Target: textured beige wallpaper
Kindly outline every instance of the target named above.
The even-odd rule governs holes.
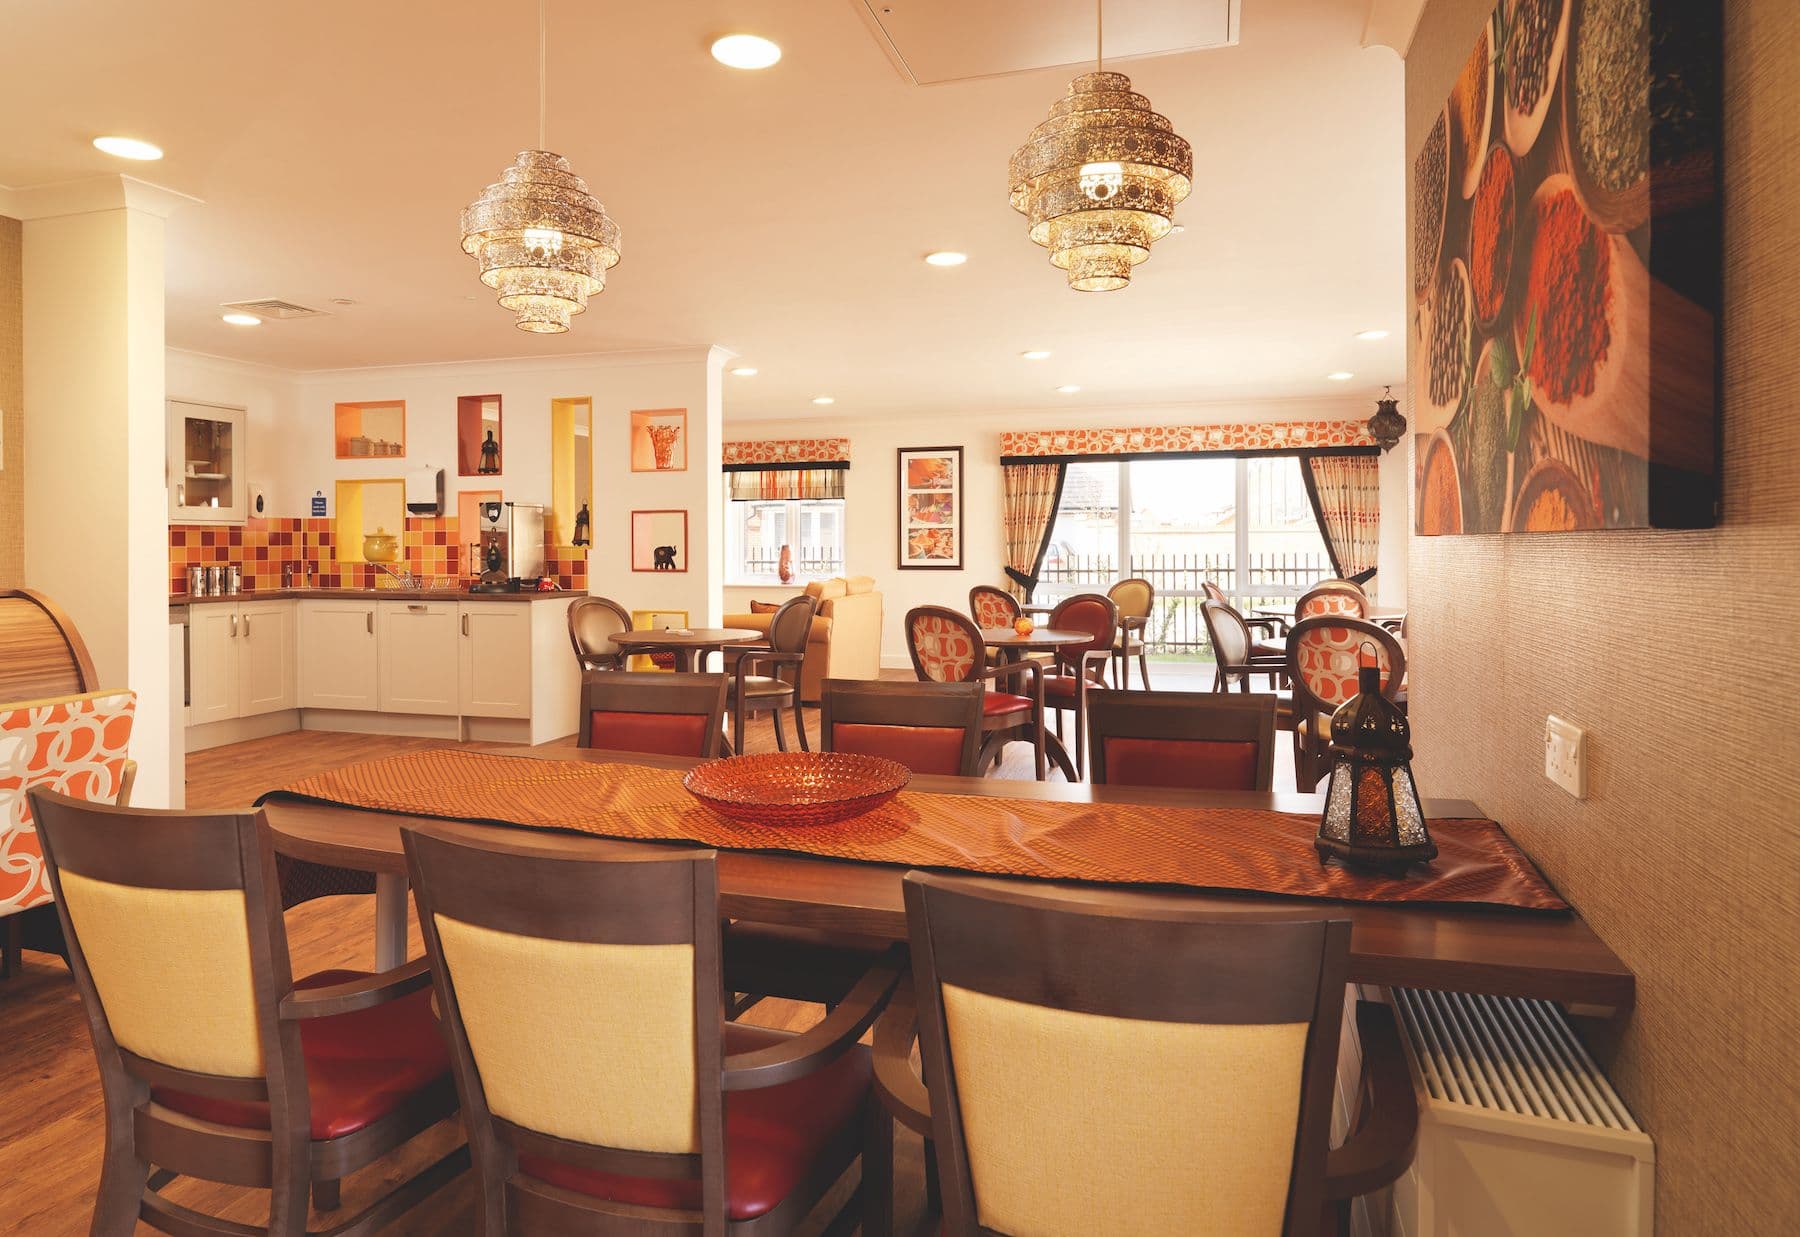
[[[1800,675],[1800,151],[1800,2],[1726,0],[1724,524],[1712,532],[1413,538],[1411,550],[1411,694],[1423,791],[1474,798],[1510,830],[1639,977],[1639,1006],[1612,1046],[1611,1075],[1657,1142],[1659,1234],[1791,1233],[1800,1209]],[[1407,61],[1408,168],[1494,0],[1431,0]],[[1552,711],[1588,728],[1590,797],[1579,803],[1542,778],[1542,726]]]
[[[22,344],[21,257],[22,224],[16,220],[0,215],[0,436],[3,440],[3,451],[0,455],[0,588],[14,587],[23,581],[23,369]]]

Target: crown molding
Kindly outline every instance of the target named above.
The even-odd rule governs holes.
[[[184,206],[202,204],[202,199],[128,175],[109,174],[21,188],[0,186],[0,213],[24,221],[125,209],[165,218]]]

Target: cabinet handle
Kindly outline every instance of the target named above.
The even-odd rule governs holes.
[[[409,612],[422,613],[427,610],[427,606],[423,603],[408,603],[407,608]]]
[[[251,633],[250,616],[245,614],[242,618],[243,635],[247,640]]]
[[[464,637],[468,637],[470,633],[469,615],[465,614],[461,616],[461,632]]]
[[[238,638],[238,616],[234,614],[230,616],[231,620],[231,638]]]
[[[371,610],[365,612],[367,634],[374,635],[374,612]]]

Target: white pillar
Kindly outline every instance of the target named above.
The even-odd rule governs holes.
[[[180,739],[169,732],[172,693],[168,635],[164,356],[164,218],[174,207],[190,199],[128,177],[107,177],[10,195],[7,211],[23,219],[24,419],[26,444],[24,583],[47,594],[67,611],[91,652],[102,687],[129,686],[139,697],[131,752],[139,767],[133,803],[158,807],[170,801],[172,753]]]

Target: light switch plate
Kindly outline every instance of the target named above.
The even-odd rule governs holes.
[[[1545,734],[1545,776],[1578,799],[1585,799],[1587,791],[1585,752],[1585,733],[1582,728],[1555,715],[1548,715]]]

